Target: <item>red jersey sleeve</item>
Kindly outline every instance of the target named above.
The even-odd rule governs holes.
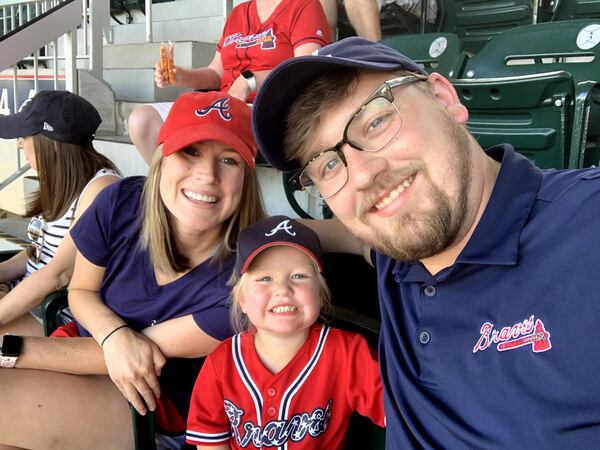
[[[356,411],[363,416],[370,418],[374,423],[385,428],[385,417],[383,403],[383,390],[377,358],[375,351],[370,347],[365,339],[362,335],[356,334],[349,346],[348,359],[347,400],[350,408]]]
[[[208,446],[215,445],[222,445],[229,442],[230,437],[229,426],[229,421],[225,412],[224,405],[222,379],[215,365],[213,355],[209,355],[203,365],[193,388],[186,434],[186,440],[187,444]]]
[[[319,0],[307,0],[302,8],[297,12],[291,25],[290,34],[290,40],[294,49],[301,45],[308,43],[316,43],[322,46],[328,45],[331,41],[330,31],[328,23],[322,7]]]

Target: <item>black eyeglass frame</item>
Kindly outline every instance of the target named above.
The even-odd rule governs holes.
[[[416,74],[385,80],[363,103],[354,113],[345,126],[342,139],[334,146],[318,153],[311,158],[299,169],[292,176],[289,181],[290,187],[295,190],[304,191],[306,187],[300,180],[303,173],[310,164],[324,154],[328,152],[335,152],[340,158],[347,170],[347,161],[341,149],[344,144],[348,144],[358,151],[377,152],[386,147],[397,135],[402,127],[400,127],[387,143],[375,150],[369,150],[352,141],[347,138],[348,129],[354,120],[370,102],[381,97],[389,101],[394,107],[399,114],[398,109],[394,103],[395,99],[391,90],[397,87],[419,81],[427,81],[427,76]],[[334,193],[327,197],[314,197],[320,199],[327,199],[338,193],[345,185],[347,178],[343,185]]]

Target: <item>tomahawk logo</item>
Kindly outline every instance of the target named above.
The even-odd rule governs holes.
[[[295,236],[296,234],[292,229],[292,225],[289,224],[289,220],[285,220],[281,222],[275,227],[275,228],[271,230],[271,232],[265,234],[266,237],[272,236],[279,231],[283,231],[287,232],[290,236]]]
[[[496,343],[498,351],[506,351],[530,345],[534,353],[544,352],[552,348],[550,338],[550,334],[546,329],[542,321],[536,318],[532,315],[529,319],[517,323],[509,327],[505,327],[499,330],[494,328],[493,324],[488,322],[484,323],[480,330],[480,337],[473,349],[473,353],[485,350]]]
[[[203,117],[207,115],[212,111],[217,111],[223,120],[230,121],[232,117],[230,113],[228,112],[230,108],[228,104],[230,98],[221,98],[216,100],[209,106],[203,109],[197,109],[194,113],[198,116]]]

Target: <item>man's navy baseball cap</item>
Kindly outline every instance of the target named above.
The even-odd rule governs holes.
[[[260,151],[266,160],[275,168],[284,171],[291,171],[299,168],[297,161],[287,161],[284,156],[283,139],[286,118],[290,106],[312,81],[325,74],[345,68],[358,68],[385,71],[404,70],[425,75],[429,75],[419,64],[395,50],[380,43],[357,37],[349,37],[324,47],[312,55],[292,58],[285,61],[275,67],[263,83],[253,103],[253,128]]]
[[[92,141],[96,131],[102,120],[96,108],[89,102],[83,98],[67,91],[41,91],[23,104],[17,113],[6,116],[0,116],[0,138],[10,139],[41,134],[58,141],[75,144],[83,145]]]
[[[323,270],[321,247],[316,233],[306,226],[295,220],[283,215],[277,215],[257,222],[245,228],[241,232],[238,240],[236,270],[237,275],[241,276],[248,268],[254,259],[265,249],[275,246],[289,246],[303,251],[315,264],[319,271]]]

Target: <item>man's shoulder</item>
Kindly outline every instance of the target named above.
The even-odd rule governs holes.
[[[600,168],[588,168],[586,169],[576,169],[560,170],[552,169],[544,170],[542,181],[538,195],[538,200],[551,202],[564,195],[569,194],[590,194],[600,191]]]

